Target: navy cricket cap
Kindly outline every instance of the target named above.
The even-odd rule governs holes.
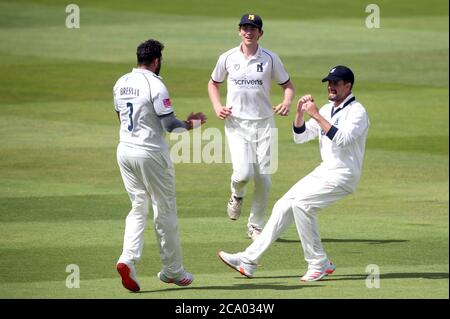
[[[246,25],[251,25],[256,27],[260,29],[262,29],[263,23],[261,17],[255,14],[244,14],[241,19],[239,25],[239,26]]]
[[[338,65],[338,66],[333,67],[329,72],[328,76],[322,79],[322,82],[343,80],[346,82],[354,83],[354,75],[352,71],[352,70],[347,67],[342,65]]]

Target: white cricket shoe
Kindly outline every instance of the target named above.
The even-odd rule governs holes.
[[[239,254],[229,254],[225,252],[221,251],[216,255],[224,262],[224,263],[233,269],[237,271],[243,275],[249,278],[253,278],[253,273],[256,271],[257,265],[255,264],[243,261],[240,257]]]
[[[137,279],[136,270],[134,264],[130,263],[129,264],[123,263],[117,263],[116,268],[121,277],[122,281],[122,285],[127,289],[133,292],[137,292],[140,290],[140,286],[138,281]]]
[[[170,278],[161,272],[158,273],[157,276],[161,281],[168,284],[173,283],[179,286],[186,286],[190,285],[193,281],[193,276],[191,273],[184,271],[184,273],[176,278]]]
[[[243,200],[243,198],[235,197],[237,196],[232,195],[229,200],[228,204],[227,205],[227,211],[229,218],[233,220],[237,220],[240,217],[241,213],[241,208]]]
[[[261,228],[258,228],[252,225],[248,227],[248,237],[253,241],[261,234],[262,230]]]
[[[332,262],[328,260],[325,265],[322,269],[312,269],[314,268],[308,269],[308,270],[304,276],[302,276],[300,280],[305,282],[312,281],[317,281],[328,275],[332,275],[336,268],[336,267]]]

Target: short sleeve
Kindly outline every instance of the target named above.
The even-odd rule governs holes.
[[[220,83],[224,82],[228,74],[227,70],[226,69],[226,64],[227,56],[229,55],[221,55],[218,60],[216,65],[211,75],[211,79],[216,83]]]
[[[160,81],[155,81],[155,85],[152,88],[152,100],[155,112],[159,116],[165,115],[169,114],[173,112],[173,108],[172,103],[170,99],[168,90],[167,89],[164,84]]]
[[[114,86],[113,93],[113,102],[115,111],[119,112],[118,103],[117,105],[116,95],[115,88]]]
[[[275,54],[273,56],[273,66],[272,79],[278,83],[278,84],[282,85],[288,82],[290,78],[289,75],[285,69],[285,68],[279,57]]]

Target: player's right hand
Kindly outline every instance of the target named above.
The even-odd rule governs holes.
[[[219,108],[215,108],[215,110],[217,117],[223,120],[228,117],[228,116],[232,114],[232,107],[228,107],[222,106]]]
[[[299,100],[297,104],[297,111],[298,113],[302,113],[304,112],[303,107],[304,104],[308,102],[314,102],[314,100],[312,96],[310,95],[303,95]]]

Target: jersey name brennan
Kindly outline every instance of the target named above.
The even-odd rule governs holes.
[[[139,89],[138,89],[131,87],[122,87],[124,88],[120,88],[120,95],[130,95],[139,96]]]
[[[121,124],[120,131],[120,143],[137,150],[152,151],[157,151],[164,150],[168,148],[165,138],[165,133],[160,120],[160,116],[172,113],[173,109],[168,92],[160,77],[148,70],[135,68],[131,73],[128,73],[121,77],[116,83],[113,90],[115,109],[119,114]]]

